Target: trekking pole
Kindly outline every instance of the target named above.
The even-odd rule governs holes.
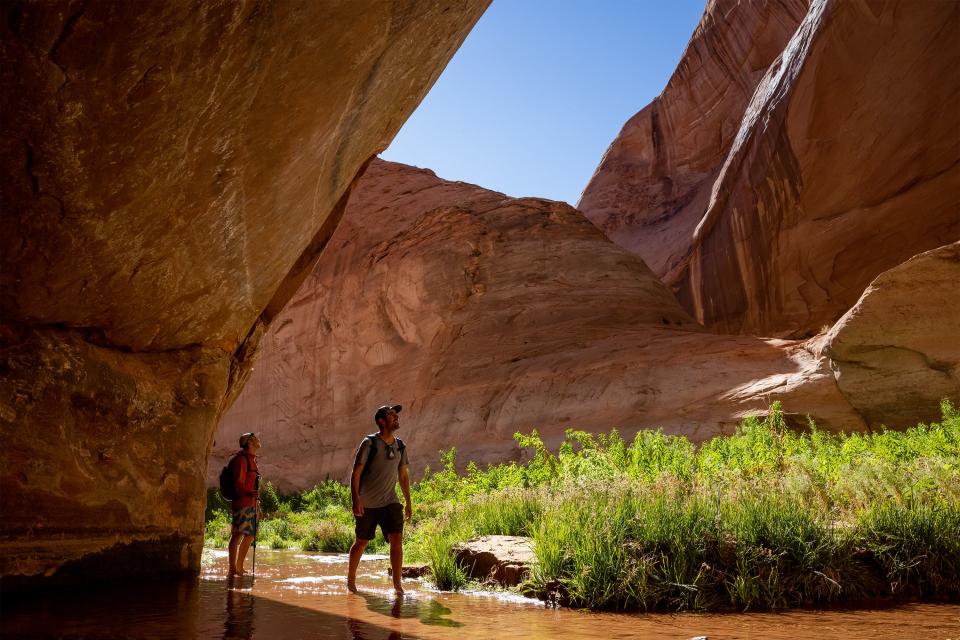
[[[253,547],[253,558],[252,565],[251,584],[255,581],[256,559],[257,537],[259,525],[259,517],[258,517],[260,509],[259,501],[258,499],[256,506],[254,516],[254,536],[252,545]]]

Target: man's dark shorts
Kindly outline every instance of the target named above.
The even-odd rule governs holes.
[[[376,528],[379,524],[385,537],[390,534],[402,533],[404,521],[403,506],[397,502],[383,507],[375,508],[365,507],[363,516],[355,517],[356,521],[355,534],[358,539],[365,540],[373,540],[376,533]]]

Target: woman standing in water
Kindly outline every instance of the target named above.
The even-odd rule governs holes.
[[[231,502],[232,514],[232,532],[229,548],[230,575],[244,575],[243,565],[250,546],[256,536],[257,522],[261,514],[259,506],[259,475],[256,460],[257,451],[262,447],[257,436],[252,432],[241,435],[239,442],[241,449],[230,462],[233,475],[236,498]]]

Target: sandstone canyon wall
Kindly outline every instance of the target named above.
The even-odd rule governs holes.
[[[265,335],[263,352],[247,385],[220,425],[208,473],[211,485],[242,431],[257,430],[265,444],[260,460],[264,476],[285,490],[308,487],[328,477],[346,481],[355,447],[363,435],[376,430],[371,414],[381,403],[402,403],[401,427],[415,471],[437,463],[437,451],[456,445],[460,462],[502,460],[518,456],[512,433],[536,428],[555,446],[567,427],[606,432],[616,426],[629,436],[640,427],[659,427],[700,440],[730,430],[745,413],[765,411],[772,400],[782,399],[788,412],[803,424],[808,413],[826,428],[862,429],[865,425],[838,390],[825,358],[817,358],[800,343],[707,333],[694,322],[642,261],[609,241],[581,213],[563,203],[533,198],[515,199],[471,185],[444,181],[429,171],[375,160],[352,194],[343,219],[316,268]]]
[[[783,38],[798,15],[796,3],[736,2],[711,2],[677,70],[661,97],[628,122],[611,146],[582,197],[579,207],[617,242],[646,259],[697,319],[718,331],[808,337],[845,314],[875,277],[914,255],[960,239],[960,76],[960,4],[953,2],[854,2],[815,0],[788,42]],[[704,49],[721,53],[702,63]],[[770,65],[757,84],[762,64]]]
[[[661,94],[630,119],[610,146],[581,197],[578,208],[619,245],[639,255],[661,279],[683,259],[687,244],[709,201],[711,189],[738,130],[745,109],[753,93],[772,62],[776,60],[806,13],[808,0],[762,0],[746,1],[710,0],[677,67]]]
[[[4,589],[113,576],[197,570],[201,546],[206,462],[219,416],[242,385],[259,338],[308,273],[335,226],[352,183],[370,157],[384,148],[439,74],[487,4],[486,0],[450,3],[427,0],[384,2],[136,2],[67,1],[4,3],[0,35],[2,192],[0,370],[2,521],[0,572]]]

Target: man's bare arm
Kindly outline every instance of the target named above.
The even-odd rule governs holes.
[[[409,469],[408,465],[402,465],[399,470],[399,480],[405,501],[405,516],[408,521],[412,518],[412,506],[410,490],[410,484]]]
[[[354,515],[359,516],[363,516],[364,510],[361,498],[359,494],[359,488],[361,475],[365,464],[360,463],[355,465],[352,473],[351,482],[351,487],[353,510]]]

